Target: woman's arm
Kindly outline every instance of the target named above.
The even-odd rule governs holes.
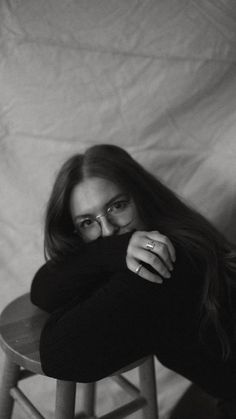
[[[66,262],[63,264],[62,262],[55,264],[49,261],[37,271],[32,281],[30,294],[32,303],[44,310],[50,313],[76,300],[78,302],[89,297],[91,293],[99,284],[101,280],[99,274],[80,273],[79,270],[74,272],[70,269]]]
[[[153,353],[153,343],[159,330],[156,323],[153,328],[154,319],[152,314],[154,287],[157,291],[161,288],[133,274],[128,271],[112,274],[110,280],[91,295],[91,297],[69,309],[63,310],[52,313],[41,334],[40,347],[40,355],[42,368],[47,375],[65,380],[72,380],[82,382],[96,381],[122,368],[128,364]],[[164,324],[163,319],[158,320]],[[156,305],[159,300],[154,300]],[[152,333],[155,328],[156,333]],[[159,316],[156,316],[157,321]]]
[[[41,336],[40,349],[42,368],[47,375],[66,380],[72,380],[82,382],[96,381],[147,355],[154,353],[165,354],[166,350],[174,356],[177,346],[184,346],[195,332],[195,319],[199,296],[198,288],[200,287],[199,278],[189,260],[177,253],[177,259],[172,278],[167,280],[160,286],[137,275],[128,270],[111,274],[109,280],[95,291],[90,297],[69,309],[63,309],[53,313],[46,324]]]
[[[132,233],[119,236],[112,236],[100,239],[85,245],[78,254],[73,254],[69,255],[60,262],[47,261],[36,273],[33,279],[31,287],[31,302],[47,312],[52,312],[68,304],[78,303],[87,299],[90,295],[107,281],[112,272],[126,270],[126,262],[125,260],[127,247]]]
[[[49,261],[40,268],[33,279],[31,290],[31,301],[45,311],[51,312],[67,304],[71,304],[80,302],[86,299],[109,279],[110,275],[118,271],[124,271],[128,269],[134,273],[137,264],[142,263],[143,268],[140,276],[150,281],[159,283],[165,275],[167,271],[167,267],[173,259],[175,251],[170,241],[158,232],[147,232],[133,231],[122,235],[100,238],[92,242],[85,244],[79,253],[69,255],[63,260],[59,262],[55,262]],[[150,238],[163,240],[163,246],[157,248],[154,252],[150,252],[145,249],[145,244]],[[166,245],[163,239],[167,240]]]

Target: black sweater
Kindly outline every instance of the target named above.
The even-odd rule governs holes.
[[[32,282],[31,293],[32,302],[51,314],[42,333],[40,347],[42,367],[46,374],[58,378],[84,382],[98,380],[149,354],[155,354],[164,365],[178,372],[197,384],[211,394],[221,397],[229,396],[229,392],[235,384],[235,375],[232,371],[232,359],[227,362],[222,361],[219,341],[213,329],[209,328],[208,345],[199,339],[200,303],[204,278],[204,267],[193,263],[184,251],[176,246],[176,260],[171,278],[164,280],[163,284],[154,284],[129,271],[125,260],[127,248],[132,232],[123,235],[101,238],[84,246],[79,253],[69,255],[60,262],[49,261],[39,269]]]

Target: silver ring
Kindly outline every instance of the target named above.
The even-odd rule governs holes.
[[[146,243],[146,248],[149,250],[153,250],[155,246],[156,242],[153,240],[151,240]]]
[[[142,267],[142,264],[140,263],[135,270],[135,273],[138,275]]]

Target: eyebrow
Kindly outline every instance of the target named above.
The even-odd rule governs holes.
[[[116,195],[112,198],[105,204],[103,208],[108,208],[113,202],[122,197],[124,197],[128,195],[124,193],[120,193]],[[89,213],[85,213],[87,214],[76,215],[74,219],[74,221],[77,221],[79,219],[87,218],[94,215],[95,214]]]

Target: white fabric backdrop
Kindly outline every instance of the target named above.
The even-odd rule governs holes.
[[[236,159],[236,75],[235,68],[236,34],[236,2],[231,0],[39,0],[2,0],[0,12],[0,217],[0,278],[1,284],[0,309],[13,298],[28,291],[33,274],[43,261],[42,240],[42,229],[44,209],[55,174],[62,162],[70,155],[96,143],[112,143],[125,147],[137,160],[166,182],[173,189],[188,200],[210,219],[231,239],[236,241],[236,202],[235,197]],[[188,383],[169,372],[161,370],[159,377],[163,376],[160,397],[163,402],[163,415],[167,414]],[[168,394],[168,407],[164,402]]]

